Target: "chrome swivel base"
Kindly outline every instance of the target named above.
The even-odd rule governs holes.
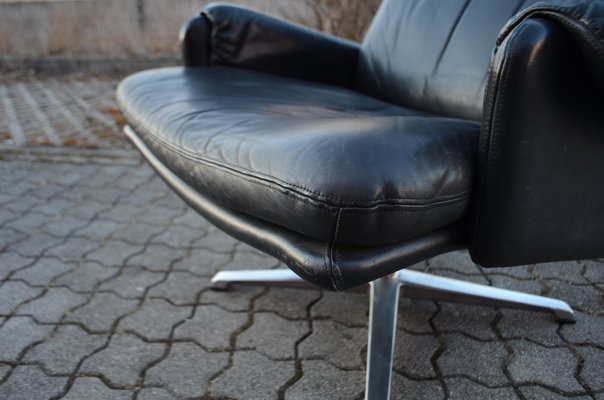
[[[411,270],[401,270],[396,273],[379,279],[370,283],[370,308],[366,387],[365,400],[388,400],[390,396],[391,378],[399,293],[406,297],[421,299],[456,302],[487,306],[549,312],[561,323],[575,322],[575,316],[570,306],[564,301],[441,277]],[[217,273],[212,279],[213,289],[226,290],[232,284],[277,286],[303,288],[317,288],[289,270],[280,269],[276,270],[226,271]]]

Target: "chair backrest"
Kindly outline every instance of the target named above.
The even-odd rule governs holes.
[[[374,96],[399,104],[447,116],[480,120],[482,115],[482,105],[490,58],[499,31],[512,15],[532,4],[538,0],[384,0],[367,34],[362,47],[357,76],[357,88]]]

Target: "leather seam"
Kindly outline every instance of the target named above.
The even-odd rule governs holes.
[[[409,197],[387,198],[379,199],[368,201],[342,201],[311,190],[302,186],[292,183],[284,181],[274,176],[239,168],[232,165],[215,161],[186,152],[152,133],[152,130],[144,126],[145,125],[137,121],[137,125],[147,131],[147,137],[148,137],[161,145],[169,148],[175,153],[192,161],[201,162],[219,168],[226,169],[238,174],[251,177],[259,180],[263,180],[279,186],[315,201],[323,203],[329,207],[344,208],[350,205],[373,207],[382,205],[386,206],[421,207],[431,208],[431,206],[437,206],[442,203],[461,201],[466,200],[469,196],[469,191],[466,191],[448,195],[437,196],[430,198],[415,198]],[[130,120],[137,120],[127,108],[123,106],[123,111],[130,116]],[[406,204],[401,202],[406,201],[417,201],[421,204]],[[298,192],[287,187],[288,186],[299,189],[309,193],[303,193]],[[401,203],[397,204],[388,204],[388,202],[400,201]],[[422,200],[432,200],[429,202],[420,203]],[[328,201],[340,203],[338,204],[332,204]],[[314,195],[318,197],[316,198],[308,194]]]

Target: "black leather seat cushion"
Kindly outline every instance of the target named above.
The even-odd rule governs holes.
[[[475,122],[437,117],[383,102],[347,89],[226,67],[159,69],[136,74],[123,81],[118,90],[118,100],[127,120],[162,162],[192,186],[222,206],[271,222],[316,239],[341,245],[370,246],[394,243],[435,230],[458,219],[465,213],[472,184],[472,174],[480,126]]]

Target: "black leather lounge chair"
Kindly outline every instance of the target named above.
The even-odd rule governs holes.
[[[225,4],[211,5],[184,26],[181,35],[185,67],[152,70],[133,75],[120,84],[117,97],[128,125],[124,131],[157,172],[193,208],[224,231],[285,262],[292,270],[219,273],[214,280],[215,288],[226,288],[231,282],[304,286],[304,282],[339,291],[371,283],[371,306],[366,398],[373,400],[389,398],[394,332],[400,286],[402,295],[553,312],[558,321],[573,321],[573,310],[564,302],[441,278],[403,269],[426,258],[456,249],[468,248],[475,263],[489,267],[604,256],[604,1],[434,0],[385,0],[361,46],[245,9]]]

